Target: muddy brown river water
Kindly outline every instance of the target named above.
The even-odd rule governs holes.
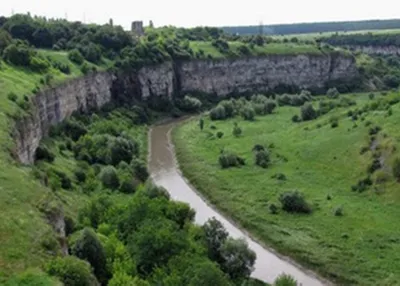
[[[217,211],[214,207],[209,205],[187,181],[180,172],[175,157],[174,149],[170,139],[170,134],[172,129],[178,122],[170,122],[165,124],[154,126],[151,130],[149,136],[149,166],[151,177],[156,184],[162,186],[167,189],[170,194],[172,199],[188,203],[196,212],[195,222],[200,225],[205,223],[210,218],[215,217],[222,223],[233,238],[244,238],[248,243],[250,248],[257,254],[257,258],[252,276],[265,282],[272,283],[276,277],[283,273],[290,274],[303,286],[331,285],[330,283],[317,279],[315,274],[297,266],[288,259],[277,255],[274,251],[261,245],[253,239],[244,231],[240,229],[232,222]]]

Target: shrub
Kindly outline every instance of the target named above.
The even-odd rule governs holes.
[[[374,173],[374,172],[382,167],[380,162],[379,158],[375,158],[372,163],[368,166],[367,172],[371,174]]]
[[[111,162],[110,163],[115,166],[117,166],[121,161],[130,162],[132,159],[134,155],[138,155],[138,143],[128,138],[118,137],[115,138],[109,141],[108,146],[110,153],[110,158]]]
[[[338,118],[336,117],[331,117],[329,121],[330,121],[331,127],[331,128],[335,128],[338,127],[339,123],[338,122]]]
[[[351,187],[352,191],[356,191],[361,192],[365,191],[368,187],[369,186],[371,186],[373,182],[372,181],[370,177],[365,178],[358,181],[357,185],[354,185]]]
[[[274,282],[273,286],[297,286],[297,281],[291,276],[286,274],[282,274],[278,276]]]
[[[84,62],[84,58],[81,53],[76,49],[72,49],[68,54],[68,58],[73,62],[79,65],[80,65]]]
[[[343,207],[341,206],[337,207],[336,207],[334,211],[334,215],[337,216],[343,216]]]
[[[226,118],[233,117],[234,113],[234,104],[232,100],[222,100],[218,105],[223,107],[225,112],[225,116]]]
[[[94,273],[100,283],[105,285],[108,279],[108,273],[106,267],[106,253],[99,239],[94,231],[86,227],[81,233],[72,248],[72,253],[77,257],[81,259],[85,260],[89,262],[93,268]]]
[[[241,111],[241,114],[244,119],[249,121],[253,121],[255,116],[255,112],[253,108],[250,106],[249,105],[245,106]]]
[[[78,181],[78,182],[82,183],[86,181],[86,174],[84,170],[80,169],[78,171],[77,169],[74,173],[75,176]]]
[[[337,89],[335,88],[330,88],[327,92],[326,94],[328,98],[330,98],[335,99],[339,97],[339,93]]]
[[[47,60],[43,59],[42,58],[37,56],[32,56],[34,57],[31,57],[29,66],[33,71],[41,73],[46,71],[50,68],[50,64]]]
[[[393,176],[398,180],[400,180],[400,158],[398,157],[396,158],[395,158],[393,162],[392,167]]]
[[[360,151],[360,155],[362,155],[370,150],[371,149],[367,146],[363,146]]]
[[[292,117],[292,122],[295,122],[296,123],[301,121],[299,115],[297,115],[297,114]]]
[[[66,256],[64,257],[59,257],[51,261],[47,264],[45,268],[47,273],[52,276],[56,276],[65,286],[88,285],[97,285],[98,283],[95,278],[91,271],[90,264],[73,256]]]
[[[370,135],[374,135],[378,134],[381,130],[381,127],[380,126],[376,126],[371,128],[370,127],[369,134]]]
[[[35,160],[43,160],[49,162],[53,162],[55,158],[55,156],[46,146],[42,145],[41,145],[36,149],[35,154]]]
[[[301,213],[311,213],[311,209],[309,205],[306,201],[301,193],[297,191],[292,191],[290,192],[286,192],[280,195],[279,199],[282,205],[283,210],[288,211],[286,212]]]
[[[224,135],[224,133],[220,131],[218,131],[217,134],[217,138],[221,139]]]
[[[264,151],[265,149],[263,145],[259,144],[255,144],[253,148],[252,147],[252,151],[258,151],[256,152],[260,151]]]
[[[4,59],[8,62],[15,65],[29,67],[31,60],[32,56],[34,55],[34,51],[22,41],[18,40],[11,44],[9,45],[4,49],[3,54]]]
[[[370,100],[373,100],[375,98],[375,94],[373,93],[371,93],[368,95]]]
[[[119,180],[116,169],[112,166],[107,166],[103,168],[100,174],[100,178],[102,183],[104,187],[109,188],[114,190],[119,188]]]
[[[234,126],[232,133],[235,137],[237,137],[241,136],[242,132],[242,129],[237,125],[239,124],[235,123]]]
[[[258,151],[257,151],[255,155],[255,164],[263,168],[267,168],[270,162],[270,157],[268,151],[262,150]]]
[[[92,71],[91,67],[86,62],[82,64],[80,68],[81,72],[85,75]]]
[[[245,165],[245,163],[244,159],[231,152],[225,152],[225,151],[221,153],[219,157],[219,163],[222,168],[237,167],[235,166]]]
[[[151,183],[147,183],[145,187],[144,193],[151,199],[158,198],[164,198],[168,200],[170,199],[170,196],[167,190],[164,188],[160,186],[157,186]]]
[[[146,163],[144,161],[134,158],[131,162],[131,166],[133,170],[133,172],[136,178],[137,178],[143,182],[144,182],[148,179],[149,175],[149,172],[148,172]]]
[[[273,203],[269,205],[269,210],[271,214],[278,214],[278,207]]]
[[[8,92],[7,98],[11,101],[16,102],[18,98],[16,94],[12,92],[10,92],[9,94]]]
[[[301,117],[303,121],[312,120],[316,118],[317,117],[317,113],[311,104],[308,103],[308,104],[303,105],[301,108]]]
[[[202,118],[199,119],[199,124],[200,130],[203,130],[204,128],[204,119]]]
[[[190,112],[195,112],[200,110],[202,106],[202,104],[200,100],[194,97],[187,95],[186,95],[183,100],[180,107],[182,110]]]
[[[131,194],[135,192],[137,188],[140,183],[136,180],[130,176],[126,176],[126,177],[121,179],[120,182],[121,180],[120,190],[122,193]]]
[[[271,177],[281,181],[286,181],[287,179],[286,175],[282,173],[279,173],[275,174]]]
[[[212,109],[211,108],[210,115],[210,119],[213,120],[222,120],[226,118],[226,114],[225,109],[222,105],[218,105],[218,106]]]

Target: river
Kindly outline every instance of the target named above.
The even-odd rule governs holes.
[[[280,256],[259,244],[248,235],[223,216],[214,208],[207,203],[184,178],[176,164],[174,149],[170,139],[170,132],[177,122],[171,122],[155,126],[151,130],[149,136],[149,168],[153,181],[167,189],[170,194],[172,199],[188,203],[196,212],[195,222],[200,225],[205,223],[208,219],[214,217],[221,222],[233,238],[245,238],[248,243],[250,248],[256,253],[257,257],[252,277],[256,278],[268,283],[272,283],[280,274],[284,273],[289,274],[295,278],[300,285],[306,286],[329,285],[325,282],[321,282],[312,272],[304,270],[290,262],[290,260]]]

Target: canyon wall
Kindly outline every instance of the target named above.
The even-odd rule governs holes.
[[[174,94],[183,94],[187,92],[194,91],[222,96],[235,93],[258,92],[272,90],[281,84],[301,88],[321,88],[331,81],[338,80],[345,81],[354,79],[358,75],[354,58],[334,53],[321,55],[288,55],[222,60],[202,60],[173,63],[169,62],[158,65],[144,67],[136,72],[117,74],[103,72],[93,74],[66,82],[56,87],[40,92],[33,97],[30,114],[16,121],[14,136],[16,143],[16,154],[22,163],[28,164],[34,162],[34,154],[42,138],[47,135],[51,126],[61,122],[75,111],[84,112],[99,108],[106,103],[123,96],[143,100],[156,97],[166,97],[171,99]]]

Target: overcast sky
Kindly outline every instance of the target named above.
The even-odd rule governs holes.
[[[153,20],[155,26],[170,25],[187,27],[200,26],[257,25],[261,21],[265,24],[286,23],[376,19],[400,18],[400,0],[320,0],[248,0],[242,1],[200,0],[196,1],[180,0],[132,0],[128,1],[116,0],[107,1],[97,0],[0,0],[0,14],[8,16],[12,13],[24,13],[30,11],[32,15],[40,15],[50,17],[63,17],[67,16],[68,20],[76,20],[89,22],[102,23],[108,22],[108,18],[113,18],[114,23],[129,28],[132,20],[143,20],[147,26],[148,20]]]

